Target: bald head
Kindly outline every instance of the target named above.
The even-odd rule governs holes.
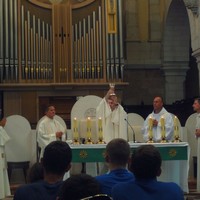
[[[163,106],[163,101],[162,97],[158,96],[154,98],[153,103],[154,112],[157,113],[158,113],[162,110]]]

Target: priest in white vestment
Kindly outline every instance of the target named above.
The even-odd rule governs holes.
[[[153,101],[153,112],[148,115],[144,123],[142,130],[144,140],[147,141],[149,140],[149,118],[151,118],[153,122],[153,127],[152,131],[153,139],[154,142],[160,142],[162,138],[161,137],[161,118],[165,119],[164,120],[165,134],[166,140],[170,141],[173,140],[174,125],[172,116],[163,106],[163,102],[162,98],[158,96],[159,97],[155,97]]]
[[[198,146],[197,147],[197,191],[200,192],[200,172],[199,168],[200,164],[200,99],[198,98],[197,97],[194,101],[193,106],[194,111],[197,113],[196,120],[195,134],[197,141]]]
[[[45,148],[50,142],[58,140],[64,140],[62,139],[63,137],[65,141],[66,128],[57,120],[54,117],[56,113],[55,108],[54,106],[48,106],[45,112],[46,112],[46,114],[43,118],[41,122],[39,123],[37,135],[37,140],[38,144],[41,149],[40,158],[44,155],[43,154]]]
[[[116,138],[122,138],[126,140],[127,140],[127,123],[125,119],[127,119],[127,114],[124,110],[122,106],[118,103],[117,97],[114,91],[114,87],[112,88],[110,88],[106,95],[102,100],[98,106],[96,110],[96,117],[97,119],[100,118],[102,119],[102,124],[104,141],[107,143],[113,139]]]
[[[10,187],[8,177],[7,169],[7,165],[5,151],[5,145],[10,139],[10,138],[6,132],[4,128],[4,127],[6,123],[6,119],[4,118],[3,118],[0,123],[0,199],[2,199],[11,194],[10,191]]]

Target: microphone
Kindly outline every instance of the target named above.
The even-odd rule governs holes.
[[[124,120],[126,121],[128,125],[131,129],[133,133],[133,143],[137,142],[135,140],[135,132],[133,128],[127,119],[125,118]]]

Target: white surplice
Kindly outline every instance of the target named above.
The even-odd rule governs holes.
[[[149,114],[145,121],[142,129],[143,137],[145,141],[148,141],[149,137],[148,139],[149,118],[152,117],[152,118],[157,120],[158,121],[158,125],[153,127],[153,139],[155,142],[159,142],[161,139],[161,127],[160,118],[163,117],[164,117],[165,121],[165,134],[166,140],[173,140],[174,125],[172,115],[168,112],[167,112],[165,108],[161,108],[163,109],[158,113],[151,112],[153,113]]]
[[[2,199],[11,194],[10,191],[10,187],[8,177],[7,169],[7,165],[5,151],[5,145],[10,138],[6,132],[3,127],[0,126],[0,199]]]
[[[38,144],[41,149],[41,152],[40,157],[42,157],[44,152],[45,147],[51,142],[57,140],[56,136],[56,132],[58,132],[60,131],[64,133],[63,136],[65,136],[66,132],[66,128],[62,126],[62,125],[59,121],[54,118],[52,119],[46,116],[44,116],[43,120],[39,123],[37,136],[37,140]]]

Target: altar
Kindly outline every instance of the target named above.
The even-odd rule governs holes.
[[[162,163],[162,171],[161,176],[157,178],[160,181],[170,182],[174,182],[178,184],[182,189],[183,191],[187,193],[189,192],[188,185],[189,158],[190,153],[190,149],[188,143],[184,142],[179,142],[181,143],[153,143],[153,145],[157,147],[160,151],[163,162]],[[80,145],[71,145],[72,153],[72,162],[75,163],[81,163],[100,162],[104,162],[104,156],[105,152],[106,144],[82,144]],[[142,145],[147,145],[147,143],[135,143],[129,142],[132,151],[138,147]]]

